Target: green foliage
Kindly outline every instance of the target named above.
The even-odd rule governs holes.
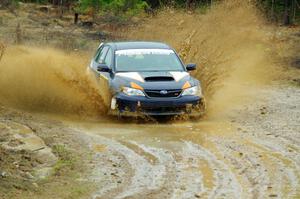
[[[87,13],[98,14],[101,12],[109,12],[115,15],[135,15],[140,13],[145,10],[144,9],[148,7],[147,3],[145,1],[141,0],[81,0],[79,4],[79,6],[80,10]]]
[[[147,3],[141,0],[113,0],[106,5],[106,9],[111,10],[112,13],[116,15],[119,15],[123,13],[130,15],[135,15],[141,12],[147,7]]]
[[[103,0],[81,0],[80,2],[79,0],[80,9],[82,9],[82,11],[86,11],[91,8],[95,9],[99,9],[101,4],[102,4]]]

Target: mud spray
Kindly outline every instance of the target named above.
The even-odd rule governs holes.
[[[208,103],[208,112],[211,117],[218,115],[222,112],[226,113],[226,110],[255,95],[255,89],[273,77],[276,70],[272,60],[272,45],[266,26],[259,13],[252,4],[243,1],[228,1],[215,6],[205,14],[189,14],[183,11],[167,10],[162,11],[139,27],[128,30],[123,37],[134,40],[153,40],[166,42],[178,50],[185,62],[195,62],[199,65],[197,70],[194,74],[202,83]],[[0,97],[1,103],[5,103],[15,107],[28,109],[32,111],[46,111],[84,115],[100,115],[105,113],[105,107],[97,84],[86,76],[85,69],[91,56],[80,54],[66,54],[59,50],[27,47],[8,47],[0,63]]]
[[[235,107],[251,100],[255,100],[255,90],[271,80],[278,74],[278,69],[275,65],[275,60],[278,61],[274,52],[275,49],[272,43],[272,37],[273,28],[267,25],[259,11],[255,7],[254,5],[245,1],[227,1],[213,7],[205,14],[190,14],[182,11],[164,10],[154,17],[145,22],[144,27],[138,27],[128,34],[124,36],[133,39],[138,38],[142,40],[153,40],[167,42],[177,50],[180,54],[185,63],[193,62],[198,64],[198,68],[194,75],[201,81],[208,104],[208,116],[213,117],[224,116],[222,113],[226,114]]]
[[[82,116],[96,116],[101,114],[105,111],[99,89],[96,83],[86,75],[86,67],[88,63],[89,56],[82,54],[67,54],[57,49],[25,47],[23,46],[16,46],[7,48],[4,56],[0,63],[0,102],[18,108],[25,109],[30,111],[66,114],[74,114]]]

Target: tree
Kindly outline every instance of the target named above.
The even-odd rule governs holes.
[[[0,62],[4,54],[5,49],[5,45],[0,42]]]
[[[284,15],[283,24],[286,25],[290,25],[291,23],[290,17],[290,13],[291,9],[290,8],[291,4],[291,0],[284,0],[285,9],[284,11]]]

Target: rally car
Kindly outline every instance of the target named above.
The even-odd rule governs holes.
[[[196,70],[196,64],[190,64],[184,65],[177,53],[171,47],[164,43],[156,42],[146,42],[136,41],[134,42],[121,42],[101,43],[91,61],[88,71],[96,77],[103,96],[109,110],[109,114],[131,116],[146,115],[150,116],[165,115],[175,115],[186,114],[196,116],[203,115],[205,108],[205,104],[200,82],[189,74],[189,71]]]

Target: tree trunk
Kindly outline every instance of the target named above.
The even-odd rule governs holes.
[[[77,24],[78,23],[78,19],[79,15],[80,14],[76,13],[74,15],[74,24]]]
[[[287,26],[291,24],[290,14],[290,10],[291,0],[285,0],[284,2],[285,6],[285,10],[284,15],[283,24]]]
[[[4,54],[5,49],[5,45],[0,42],[0,62]]]
[[[296,0],[293,0],[292,11],[293,16],[292,21],[294,22],[296,19],[296,11],[297,9]]]
[[[191,7],[192,1],[193,0],[187,0],[186,3],[186,9],[189,10],[190,10],[192,6]]]
[[[271,18],[273,21],[275,17],[274,16],[274,10],[275,0],[272,0],[271,11]]]
[[[20,23],[18,23],[16,29],[16,41],[15,39],[16,44],[21,44],[22,42],[22,32],[21,28]]]

